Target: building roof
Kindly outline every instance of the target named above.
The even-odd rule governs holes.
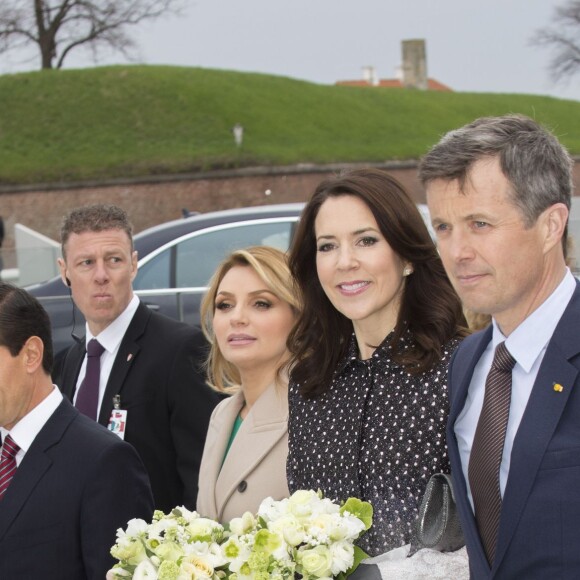
[[[376,85],[366,80],[362,79],[360,80],[350,80],[338,81],[334,84],[344,86],[371,87],[396,88],[404,88],[401,80],[397,79],[380,79]],[[428,90],[450,92],[454,90],[435,79],[429,78],[428,81]]]

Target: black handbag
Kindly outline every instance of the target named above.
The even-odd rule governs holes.
[[[428,482],[424,496],[420,506],[418,519],[416,523],[415,537],[411,544],[410,556],[423,547],[444,552],[450,552],[458,550],[465,544],[454,496],[451,475],[438,473],[432,476]]]

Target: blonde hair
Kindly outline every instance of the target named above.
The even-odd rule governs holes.
[[[213,320],[215,309],[215,301],[218,289],[224,277],[233,267],[240,266],[251,267],[274,295],[290,305],[296,317],[301,309],[301,303],[296,292],[285,254],[276,248],[265,246],[254,246],[248,248],[234,251],[221,262],[210,281],[208,290],[202,301],[201,308],[201,324],[203,332],[210,344],[210,351],[206,364],[207,378],[209,383],[216,391],[231,394],[238,391],[241,380],[240,374],[236,366],[226,360],[220,350],[216,340],[213,328]],[[277,378],[287,365],[289,361],[284,361],[278,370]]]

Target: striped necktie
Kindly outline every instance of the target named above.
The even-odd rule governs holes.
[[[7,435],[3,442],[1,455],[0,458],[0,500],[2,500],[6,491],[14,476],[17,469],[15,457],[20,449],[18,445],[13,440],[10,435]]]
[[[512,372],[515,361],[502,341],[496,348],[492,365],[486,380],[483,406],[476,429],[468,467],[468,473],[475,511],[475,516],[482,541],[490,566],[492,566],[495,554],[502,502],[499,479],[499,474],[504,445],[511,398]]]

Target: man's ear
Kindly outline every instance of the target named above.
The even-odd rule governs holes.
[[[569,211],[564,203],[557,203],[546,209],[543,216],[545,227],[545,243],[544,241],[545,252],[550,251],[555,245],[561,245],[561,243],[569,216]]]
[[[132,282],[135,278],[137,274],[138,268],[138,251],[134,250],[131,255],[132,272],[131,276],[131,280]]]
[[[24,362],[28,373],[31,374],[35,373],[42,364],[44,349],[44,345],[41,339],[36,336],[31,336],[25,343],[22,350],[24,357]]]
[[[65,261],[61,258],[58,258],[57,262],[59,267],[60,275],[62,280],[65,285],[70,287],[70,282],[68,279],[66,272],[66,265]]]

